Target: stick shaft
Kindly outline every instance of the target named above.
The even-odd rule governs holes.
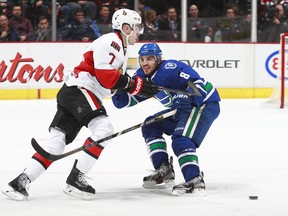
[[[66,157],[86,149],[112,139],[139,128],[155,122],[169,117],[174,115],[176,112],[176,110],[172,110],[168,112],[155,117],[147,121],[133,126],[113,134],[109,136],[103,138],[97,141],[92,142],[88,145],[80,147],[62,154],[58,155],[51,154],[44,150],[38,143],[34,138],[32,138],[31,143],[34,149],[42,156],[47,159],[51,161],[55,161]]]
[[[195,85],[192,81],[188,81],[188,83],[187,83],[189,87],[193,90],[193,92],[189,92],[184,90],[180,90],[176,89],[168,88],[160,86],[157,88],[160,90],[176,93],[181,94],[185,94],[191,96],[202,96],[201,94]]]

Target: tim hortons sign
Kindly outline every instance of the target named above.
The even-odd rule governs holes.
[[[33,67],[34,59],[32,58],[22,58],[22,56],[18,51],[14,59],[11,59],[9,64],[2,60],[0,63],[0,83],[7,82],[13,83],[15,82],[26,83],[32,80],[36,82],[43,81],[47,83],[55,82],[59,83],[62,82],[64,74],[63,69],[64,71],[64,66],[61,62],[54,70],[51,66],[44,67],[40,65]]]

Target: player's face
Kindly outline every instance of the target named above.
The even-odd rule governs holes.
[[[156,62],[156,57],[154,56],[140,56],[139,58],[139,62],[146,76],[147,75],[152,75],[155,71],[158,65],[157,60]]]
[[[134,45],[138,39],[138,37],[139,37],[141,33],[141,29],[137,27],[136,26],[133,30],[133,31],[132,35],[130,35],[128,39],[129,45]],[[130,26],[129,25],[130,33],[128,35],[132,33],[131,32],[132,30]]]

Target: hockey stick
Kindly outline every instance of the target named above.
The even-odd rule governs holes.
[[[191,96],[202,96],[198,89],[195,85],[190,79],[187,84],[193,91],[194,92],[191,92],[180,90],[168,88],[160,86],[157,88],[160,90],[176,93],[181,94],[185,94]]]
[[[190,96],[196,95],[196,93],[192,93],[187,91],[180,90],[168,88],[160,86],[158,86],[158,88],[159,90],[171,92],[180,94],[184,94]]]
[[[97,145],[104,142],[116,137],[121,136],[121,135],[129,132],[147,125],[155,122],[169,117],[175,114],[177,110],[172,110],[168,112],[155,117],[147,121],[133,126],[113,134],[109,136],[103,138],[97,141],[92,142],[86,146],[82,146],[73,150],[67,152],[62,154],[57,155],[51,154],[44,150],[33,137],[31,140],[31,143],[36,152],[40,154],[40,155],[48,160],[52,161],[52,162],[66,157],[81,151]]]
[[[202,96],[202,95],[196,86],[195,83],[190,80],[189,80],[187,84],[194,92],[195,94],[194,95],[198,96]]]

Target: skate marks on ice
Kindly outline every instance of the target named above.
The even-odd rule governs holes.
[[[83,200],[139,200],[163,198],[175,197],[172,193],[172,187],[167,187],[152,189],[146,189],[140,186],[139,187],[125,188],[108,188],[106,189],[96,188],[96,194],[90,197],[81,198]],[[245,198],[247,193],[245,189],[250,187],[247,185],[234,183],[212,183],[207,185],[206,186],[206,190],[202,193],[183,194],[176,197],[189,197],[216,198],[214,197],[223,198],[233,198],[241,198],[241,197]],[[54,200],[61,199],[59,200],[70,199],[81,200],[80,197],[68,195],[62,190],[59,191],[54,189],[48,194],[46,189],[41,195],[41,189],[36,189],[39,191],[34,191],[29,197],[24,199],[14,198],[9,198],[9,195],[5,194],[5,197],[2,193],[2,198],[6,199],[23,200],[33,201],[38,199],[43,200]]]
[[[188,194],[183,194],[176,196],[172,194],[172,188],[168,187],[164,187],[160,189],[159,188],[155,189],[147,189],[140,187],[142,186],[130,188],[112,188],[106,190],[96,189],[96,193],[93,199],[98,201],[103,200],[133,200],[138,201],[145,200],[149,199],[149,200],[161,198],[170,199],[168,198],[174,199],[174,197],[183,197],[190,198],[188,197],[201,198],[218,198],[216,199],[228,197],[229,198],[246,198],[246,192],[242,189],[250,187],[247,185],[234,183],[216,183],[212,184],[208,184],[204,192]],[[77,199],[76,197],[72,199]]]

